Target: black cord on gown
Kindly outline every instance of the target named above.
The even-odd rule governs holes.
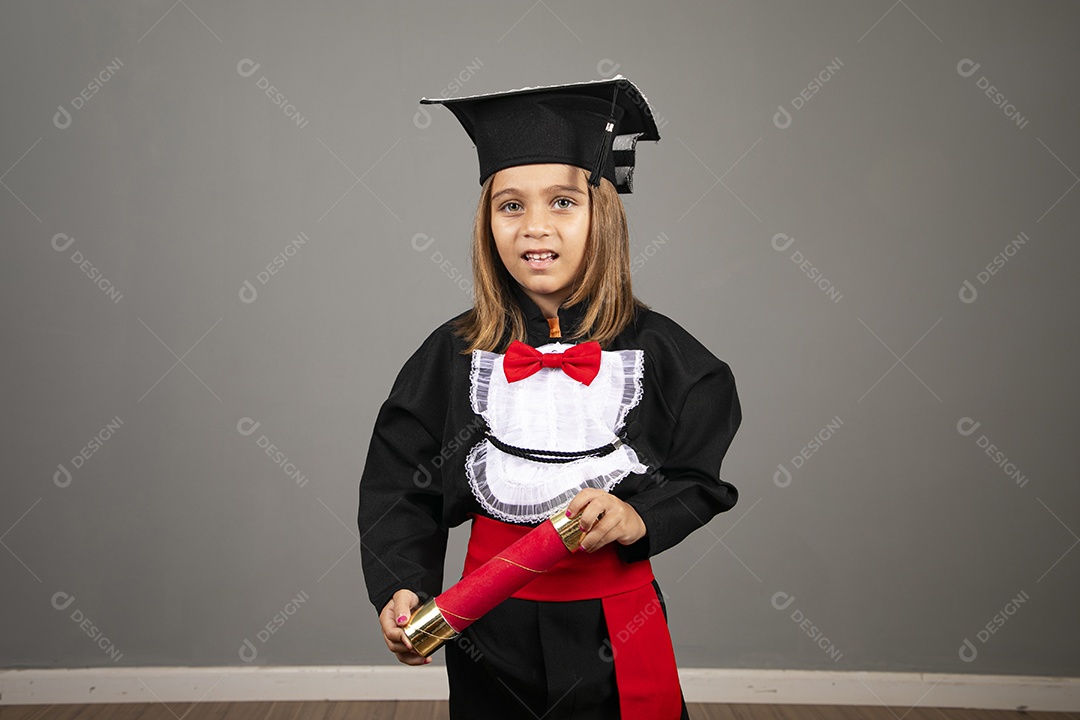
[[[556,451],[536,450],[518,447],[507,444],[495,437],[491,432],[487,431],[486,436],[493,446],[505,453],[537,462],[552,463],[567,463],[588,457],[602,457],[614,451],[624,443],[618,438],[613,442],[593,449],[577,451]]]

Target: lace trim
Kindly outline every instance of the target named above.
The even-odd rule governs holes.
[[[626,415],[631,409],[639,404],[643,393],[642,382],[644,371],[644,350],[624,350],[619,352],[623,360],[624,386],[623,395],[615,428],[617,434],[624,425]]]
[[[474,350],[472,354],[470,374],[470,401],[474,412],[486,417],[490,384],[490,378],[493,371],[495,361],[500,355],[488,351]]]
[[[557,508],[571,500],[579,491],[588,487],[609,491],[631,471],[627,470],[611,472],[588,480],[551,498],[534,503],[512,503],[499,500],[494,494],[489,484],[486,471],[487,465],[487,450],[492,447],[486,439],[472,448],[466,462],[466,468],[469,485],[474,495],[484,509],[495,518],[512,523],[538,524],[548,519]],[[643,468],[638,472],[645,472],[648,468]]]

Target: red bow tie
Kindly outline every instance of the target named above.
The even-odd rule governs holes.
[[[561,368],[566,375],[586,385],[590,384],[598,373],[601,360],[601,348],[598,342],[593,341],[575,345],[564,352],[542,353],[527,344],[513,340],[504,356],[503,369],[508,382],[513,382],[526,378],[539,371],[542,367]]]

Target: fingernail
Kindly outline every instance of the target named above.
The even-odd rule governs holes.
[[[424,659],[424,664],[428,664],[432,662],[433,658],[432,657],[428,657]]]
[[[567,517],[572,517],[572,512],[568,509],[566,512]]]
[[[407,616],[403,614],[397,618],[397,622],[400,624],[405,622],[409,619],[408,618]]]

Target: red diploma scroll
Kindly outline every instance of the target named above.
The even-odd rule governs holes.
[[[442,593],[417,609],[404,627],[405,634],[416,652],[426,657],[531,581],[577,550],[583,535],[578,525],[578,517],[568,518],[563,505],[552,517],[526,534]]]

